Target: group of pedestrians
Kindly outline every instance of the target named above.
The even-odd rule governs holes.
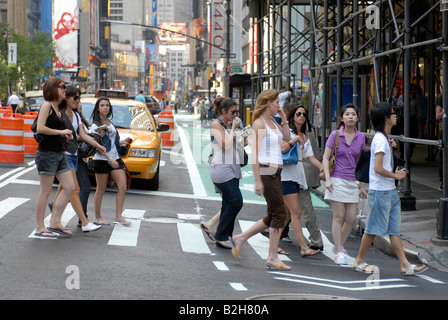
[[[289,271],[291,267],[282,262],[277,254],[285,252],[278,246],[282,232],[289,222],[300,246],[301,256],[312,256],[324,249],[315,213],[312,207],[309,188],[317,186],[315,182],[308,183],[308,180],[316,180],[318,169],[323,166],[325,177],[325,199],[330,201],[333,213],[332,232],[336,264],[347,264],[347,252],[344,245],[356,221],[356,215],[359,198],[367,199],[367,189],[364,183],[357,181],[355,174],[355,167],[361,151],[366,148],[366,137],[356,129],[359,117],[357,108],[352,105],[342,107],[337,128],[329,135],[321,164],[315,155],[311,140],[312,134],[311,125],[305,107],[292,103],[279,106],[279,91],[268,89],[259,94],[253,111],[252,130],[252,168],[255,180],[255,194],[264,196],[267,204],[267,215],[240,234],[233,234],[236,217],[243,207],[243,198],[238,184],[241,177],[240,154],[237,150],[239,121],[236,117],[238,107],[235,101],[229,98],[215,100],[217,120],[212,123],[210,132],[212,145],[211,178],[222,199],[221,210],[211,219],[200,225],[218,247],[231,249],[233,256],[241,260],[243,244],[251,237],[267,229],[269,233],[269,248],[265,265],[270,269]],[[400,202],[394,181],[406,178],[407,170],[393,168],[393,149],[397,145],[387,137],[397,120],[390,103],[380,103],[371,108],[371,119],[376,133],[371,144],[369,199],[371,208],[358,254],[353,265],[353,270],[366,273],[379,272],[378,267],[366,263],[366,253],[376,235],[390,235],[392,245],[400,262],[401,274],[412,275],[425,271],[428,267],[412,265],[405,257],[400,236]],[[298,163],[284,163],[282,156],[292,148],[298,148]],[[306,243],[302,230],[301,217],[303,212],[306,226],[310,232],[310,244]],[[333,153],[336,159],[334,168],[330,169],[330,164]],[[309,161],[305,170],[303,161],[304,157]],[[213,233],[213,224],[217,224],[216,233]]]
[[[72,235],[72,231],[66,228],[61,221],[62,215],[69,201],[79,219],[78,226],[85,232],[98,230],[101,226],[111,224],[102,217],[101,210],[102,197],[105,191],[109,173],[117,183],[116,212],[114,222],[127,226],[131,224],[121,216],[126,192],[126,177],[124,171],[124,165],[118,154],[120,144],[130,144],[129,138],[121,141],[118,132],[110,120],[113,116],[112,106],[107,98],[98,98],[92,116],[93,122],[91,128],[88,122],[82,114],[81,91],[73,86],[66,86],[63,80],[55,77],[51,77],[43,84],[43,91],[45,102],[41,105],[37,121],[36,133],[39,138],[35,161],[40,180],[40,189],[36,201],[36,214],[37,224],[35,236],[41,238],[53,238]],[[79,141],[84,141],[94,147],[97,151],[93,160],[93,165],[97,186],[94,199],[95,211],[95,221],[89,221],[87,214],[87,204],[90,192],[90,181],[88,175],[88,165],[86,159],[78,157],[78,145]],[[51,216],[48,227],[44,224],[45,212],[55,177],[59,180],[58,190],[53,200],[49,205],[51,212]],[[96,140],[94,134],[99,135]]]

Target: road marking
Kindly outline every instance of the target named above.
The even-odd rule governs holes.
[[[238,283],[233,282],[229,283],[232,288],[238,291],[246,291],[248,290],[242,283]]]
[[[196,225],[188,223],[178,223],[177,226],[179,236],[182,249],[185,252],[201,254],[212,254],[205,240],[203,235],[203,231]]]
[[[64,211],[64,212],[61,218],[61,222],[64,227],[68,224],[68,223],[76,214],[70,203],[69,203]],[[44,222],[46,226],[49,226],[51,215],[51,214],[45,218]],[[32,233],[27,237],[30,238],[39,238],[35,236],[36,230],[35,228]],[[57,239],[55,238],[54,238],[52,239]]]
[[[207,193],[205,189],[194,158],[191,150],[189,144],[188,140],[182,127],[178,127],[179,139],[180,137],[183,152],[185,161],[187,165],[188,170],[190,177],[191,183],[193,187],[194,195],[197,196],[207,196]]]
[[[119,224],[115,224],[114,228],[109,240],[108,245],[123,246],[137,246],[139,231],[141,223],[141,219],[143,218],[146,211],[145,210],[141,210],[125,209],[122,214],[124,218],[131,220],[132,224],[129,226],[124,226]]]
[[[445,283],[441,281],[430,277],[426,275],[420,274],[415,275],[420,278],[436,284],[443,284]]]
[[[259,233],[246,240],[259,256],[263,259],[267,259],[268,255],[269,245],[269,239]],[[251,227],[255,222],[253,221],[239,220],[240,227],[243,232]],[[278,254],[278,257],[283,261],[291,261],[287,256],[282,254]]]
[[[0,183],[0,188],[1,188],[7,185],[11,182],[15,180],[19,177],[30,171],[35,170],[35,166],[32,166],[32,167],[21,170],[16,174],[11,177]],[[2,177],[6,175],[8,174],[4,174]],[[14,171],[16,170],[11,170]]]
[[[371,279],[370,277],[374,276],[374,274],[369,276],[366,280],[345,281],[341,281],[329,279],[304,276],[296,274],[276,272],[269,272],[276,274],[284,275],[287,277],[274,277],[274,279],[279,280],[298,283],[318,286],[325,287],[342,290],[355,291],[377,290],[384,289],[389,289],[411,287],[416,287],[413,285],[404,284],[384,285],[380,285],[381,281],[382,282],[405,281],[401,279]],[[352,287],[344,286],[341,284],[364,284],[364,286],[358,287]],[[305,279],[307,280],[300,280]],[[315,281],[308,281],[313,280]]]
[[[10,197],[0,202],[0,219],[2,218],[7,214],[19,206],[30,200],[29,198],[22,198]]]
[[[213,261],[213,262],[218,270],[223,271],[229,271],[229,269],[224,262],[218,261]]]

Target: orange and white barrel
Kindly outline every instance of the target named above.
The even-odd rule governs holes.
[[[31,156],[36,154],[38,146],[38,144],[34,137],[34,134],[31,129],[32,124],[34,120],[37,116],[39,112],[34,112],[28,111],[23,115],[24,123],[24,136],[25,156]]]
[[[24,144],[24,120],[21,114],[9,114],[8,116],[0,118],[0,163],[24,163],[25,159]]]
[[[3,117],[9,115],[7,114],[13,113],[12,107],[0,107],[0,117]]]
[[[161,123],[168,124],[170,129],[168,131],[162,132],[161,131],[162,137],[162,144],[163,146],[172,147],[174,146],[174,133],[173,135],[174,127],[174,118],[171,112],[163,112],[158,115],[158,123]]]

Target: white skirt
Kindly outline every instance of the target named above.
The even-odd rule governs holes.
[[[359,182],[357,181],[348,180],[334,177],[330,177],[333,185],[333,192],[331,192],[326,188],[325,193],[324,199],[334,201],[345,203],[358,203],[359,199],[359,187],[358,189]]]

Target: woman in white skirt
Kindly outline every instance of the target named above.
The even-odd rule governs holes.
[[[357,205],[359,198],[367,198],[367,193],[364,184],[357,181],[355,175],[356,164],[359,154],[365,147],[365,137],[363,133],[357,131],[356,126],[358,119],[358,109],[350,104],[343,107],[341,111],[339,123],[335,130],[329,136],[322,161],[326,178],[326,189],[324,199],[330,200],[333,213],[332,232],[334,244],[335,262],[338,264],[347,264],[346,252],[343,246],[351,231],[356,220]],[[339,140],[336,152],[336,165],[330,177],[329,168],[329,162],[335,142],[336,135],[338,135]]]

